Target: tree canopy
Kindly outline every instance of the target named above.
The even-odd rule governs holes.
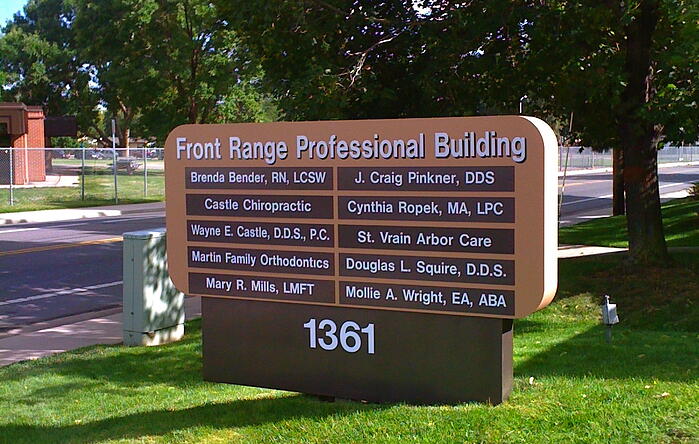
[[[77,114],[82,131],[105,141],[109,135],[104,123],[111,118],[117,118],[120,140],[127,140],[134,127],[140,135],[156,137],[162,141],[172,128],[180,124],[222,121],[263,120],[274,114],[269,99],[261,94],[258,86],[261,72],[257,63],[250,59],[231,28],[225,24],[207,0],[118,0],[98,3],[86,0],[30,0],[23,14],[17,14],[4,30],[5,35],[0,38],[0,72],[4,72],[5,98],[45,106],[51,114]]]
[[[2,95],[47,106],[51,112],[76,114],[99,134],[106,115],[117,116],[123,132],[131,128],[161,138],[179,123],[192,123],[270,119],[276,115],[272,97],[286,120],[339,119],[516,114],[521,97],[527,96],[526,110],[560,129],[574,113],[573,136],[596,148],[614,148],[623,160],[623,178],[632,261],[663,262],[667,254],[662,231],[656,161],[658,147],[667,142],[690,143],[698,139],[699,4],[694,0],[513,0],[464,1],[444,0],[276,0],[111,0],[107,3],[84,0],[30,0],[23,14],[15,16],[0,40],[0,79],[5,86]]]
[[[518,101],[526,95],[528,112],[553,123],[567,121],[574,112],[573,136],[594,147],[619,149],[625,160],[623,185],[627,198],[631,261],[663,262],[667,255],[662,230],[657,179],[657,148],[664,142],[692,142],[698,139],[697,73],[698,61],[697,1],[688,0],[576,1],[495,0],[478,2],[442,0],[403,1],[325,0],[264,2],[218,0],[223,16],[240,30],[243,38],[261,61],[268,87],[281,97],[282,108],[294,119],[384,117],[404,117],[516,113]]]
[[[76,115],[81,126],[86,127],[95,119],[97,106],[99,99],[90,86],[90,71],[80,62],[74,43],[74,37],[70,27],[74,11],[62,0],[30,0],[26,6],[23,14],[16,14],[13,19],[4,29],[0,41],[0,71],[3,75],[1,98],[6,101],[23,101],[31,105],[42,105],[50,115]]]
[[[663,263],[667,257],[660,210],[657,168],[657,150],[665,143],[693,143],[699,138],[699,98],[697,84],[699,65],[699,52],[698,4],[693,1],[644,0],[603,2],[580,0],[576,2],[547,2],[538,7],[530,25],[525,29],[529,36],[529,44],[522,58],[524,72],[532,72],[538,68],[544,71],[530,82],[530,94],[543,99],[535,103],[546,103],[546,112],[576,112],[575,132],[584,142],[593,146],[614,148],[622,154],[623,168],[623,187],[626,197],[627,226],[632,261]]]

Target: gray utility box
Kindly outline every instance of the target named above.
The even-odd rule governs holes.
[[[184,303],[184,294],[177,290],[170,279],[167,268],[166,245],[166,233],[165,228],[125,233],[123,237],[123,334],[124,344],[133,346],[144,345],[157,345],[178,340],[183,337],[185,316]]]

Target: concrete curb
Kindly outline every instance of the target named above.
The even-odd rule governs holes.
[[[164,211],[165,207],[164,201],[155,203],[120,205],[111,206],[68,209],[42,210],[0,214],[0,225],[10,225],[26,223],[37,223],[73,220],[102,217],[111,217],[124,215],[128,214],[150,212],[159,212]]]
[[[134,208],[126,207],[125,209],[121,210],[122,214],[145,213],[156,212],[160,212],[165,211],[165,204],[166,203],[162,202],[162,205],[158,207],[146,208]],[[135,204],[133,205],[137,205],[139,204]]]
[[[119,210],[87,210],[61,209],[59,210],[47,210],[23,212],[9,213],[0,217],[0,225],[9,225],[25,223],[32,223],[51,222],[110,216],[120,216],[123,212]]]
[[[628,248],[617,248],[596,246],[574,245],[559,245],[558,250],[558,259],[578,257],[607,254],[625,252]]]
[[[15,328],[12,328],[5,332],[0,333],[0,340],[8,337],[21,335],[69,324],[77,323],[87,320],[110,316],[122,312],[122,306],[103,309],[48,320]]]
[[[601,255],[623,253],[627,252],[629,248],[620,248],[596,246],[574,245],[559,245],[558,250],[558,258],[561,259],[586,256]],[[699,247],[690,246],[686,247],[669,247],[667,251],[677,253],[699,253]]]

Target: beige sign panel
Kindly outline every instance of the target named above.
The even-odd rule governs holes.
[[[284,303],[519,319],[549,304],[557,287],[557,144],[553,132],[541,119],[519,116],[482,117],[212,125],[187,125],[176,128],[167,138],[165,155],[169,273],[178,289],[186,293],[208,297],[271,301]]]

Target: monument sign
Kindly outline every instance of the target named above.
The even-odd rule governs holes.
[[[373,401],[448,402],[479,400],[499,403],[508,396],[512,379],[512,319],[521,318],[547,305],[555,294],[557,279],[556,254],[557,142],[550,128],[539,119],[517,116],[180,126],[168,136],[165,159],[169,272],[178,290],[203,297],[204,375],[205,379]]]

